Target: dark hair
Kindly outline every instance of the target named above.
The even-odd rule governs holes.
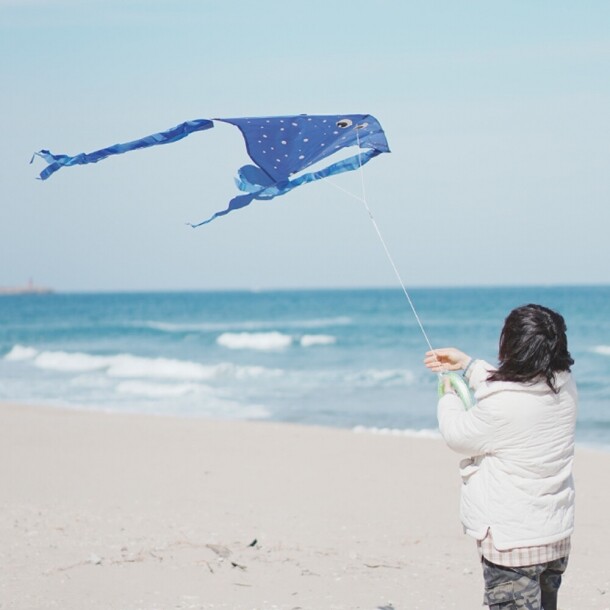
[[[547,384],[553,392],[558,393],[555,383],[555,372],[570,371],[570,367],[574,362],[567,348],[566,325],[564,319],[559,313],[540,305],[530,304],[515,308],[506,318],[499,341],[499,368],[488,377],[489,381],[499,381],[532,382],[539,378],[544,378]]]

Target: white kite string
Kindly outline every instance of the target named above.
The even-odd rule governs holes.
[[[367,202],[363,167],[361,159],[361,153],[358,152],[359,171],[361,179],[362,198],[355,197],[363,203],[370,219],[381,242],[387,257],[392,267],[417,322],[427,344],[437,361],[440,362],[426,332],[412,300],[408,292],[397,267],[382,235],[377,223]],[[356,128],[357,143],[360,152],[360,140],[358,131],[359,125]],[[331,184],[341,190],[345,190],[332,183]]]

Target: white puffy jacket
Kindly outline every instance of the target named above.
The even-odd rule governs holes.
[[[501,550],[547,544],[564,539],[573,532],[575,494],[572,475],[577,399],[576,386],[569,372],[557,373],[556,380],[557,394],[553,393],[544,380],[529,384],[510,382],[486,381],[493,367],[478,359],[470,368],[468,380],[477,400],[476,406],[467,411],[454,393],[446,393],[438,402],[438,420],[441,433],[450,448],[459,453],[474,456],[461,461],[460,467],[463,483],[461,495],[461,519],[466,533],[480,540],[491,530],[495,546]]]

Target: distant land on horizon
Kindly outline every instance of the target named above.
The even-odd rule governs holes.
[[[54,292],[54,290],[48,287],[40,286],[35,285],[31,279],[27,284],[20,286],[0,286],[0,296],[11,295],[38,294],[49,294]]]

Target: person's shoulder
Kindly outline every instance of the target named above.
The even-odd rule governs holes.
[[[488,377],[480,384],[475,395],[478,400],[495,395],[499,395],[507,393],[523,393],[532,394],[547,393],[551,390],[544,380],[538,379],[528,382],[523,382],[499,380],[492,380],[488,378],[494,370],[493,368],[489,373]]]
[[[545,395],[552,391],[544,377],[541,376],[528,382],[496,380],[491,380],[488,378],[480,385],[476,393],[477,399],[490,396],[494,394],[507,393],[523,393],[533,395]],[[574,379],[569,371],[562,371],[556,373],[554,377],[554,386],[560,393],[563,389],[571,391],[576,389]],[[490,374],[495,369],[491,369]]]

